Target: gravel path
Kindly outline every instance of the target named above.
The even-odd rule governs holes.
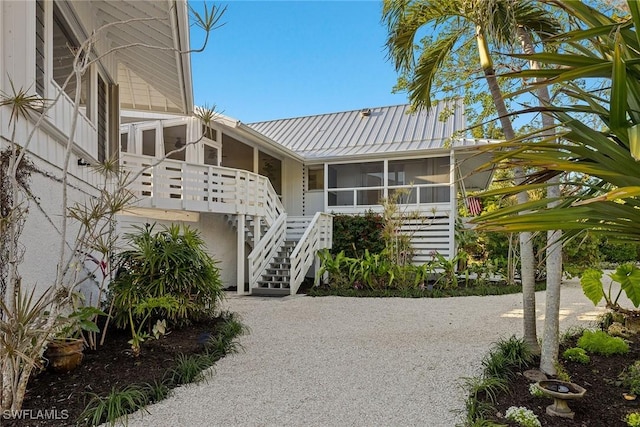
[[[206,382],[176,389],[170,398],[148,408],[150,414],[137,413],[130,417],[129,426],[411,426],[452,427],[462,418],[455,412],[463,408],[464,392],[458,385],[460,377],[478,375],[481,359],[491,344],[502,337],[522,334],[522,307],[521,294],[500,296],[433,299],[311,297],[299,296],[280,299],[231,296],[225,303],[228,309],[238,313],[252,332],[240,340],[246,351],[224,358],[216,364],[214,374]],[[594,307],[583,295],[579,285],[568,283],[562,287],[561,330],[576,324],[590,324],[603,309]],[[537,294],[539,329],[544,316],[544,291]]]

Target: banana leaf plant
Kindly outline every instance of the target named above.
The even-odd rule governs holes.
[[[630,15],[624,19],[608,16],[579,1],[549,1],[577,21],[576,29],[552,38],[554,50],[542,53],[515,56],[545,64],[545,68],[537,70],[532,69],[510,74],[506,78],[532,78],[529,90],[534,90],[539,83],[555,88],[554,104],[527,112],[546,111],[556,119],[558,140],[543,137],[544,131],[526,135],[499,145],[492,165],[505,168],[522,167],[529,171],[527,178],[518,185],[486,192],[485,196],[495,195],[510,196],[519,192],[544,189],[552,177],[561,176],[563,192],[559,199],[544,198],[500,209],[476,218],[480,229],[505,232],[565,230],[565,240],[585,230],[620,241],[640,241],[640,199],[640,79],[640,2],[628,1]],[[600,90],[594,91],[587,87],[587,83],[601,84]]]
[[[619,312],[629,312],[619,305],[618,301],[623,292],[636,309],[640,306],[640,269],[632,264],[628,263],[618,266],[615,272],[608,275],[611,279],[607,290],[605,293],[605,286],[602,280],[603,272],[596,269],[589,269],[584,272],[581,278],[581,285],[584,293],[596,306],[604,298],[607,308]],[[618,282],[620,286],[614,297],[612,291],[614,282]]]

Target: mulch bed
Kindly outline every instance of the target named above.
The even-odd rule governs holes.
[[[104,346],[95,351],[85,350],[81,366],[68,373],[57,373],[46,370],[34,376],[29,383],[23,409],[30,412],[23,412],[28,419],[18,420],[8,420],[0,417],[0,425],[13,427],[34,426],[69,426],[76,425],[76,421],[90,399],[89,392],[104,396],[114,388],[121,389],[130,384],[141,384],[161,381],[167,370],[174,367],[174,361],[179,354],[191,355],[203,352],[203,341],[215,328],[220,319],[214,319],[209,321],[174,330],[158,340],[150,339],[143,343],[140,357],[132,357],[128,342],[130,335],[125,331],[112,331],[106,340]]]
[[[519,373],[511,384],[511,394],[502,396],[497,406],[498,412],[502,417],[510,406],[523,406],[535,412],[543,426],[582,427],[622,427],[627,425],[624,419],[629,412],[640,412],[640,397],[635,401],[628,401],[623,398],[623,393],[627,392],[620,384],[618,376],[627,367],[640,359],[640,337],[635,337],[629,340],[630,352],[625,355],[601,356],[589,353],[590,363],[585,365],[562,360],[562,364],[570,376],[572,382],[586,388],[586,393],[583,399],[568,402],[570,407],[576,414],[573,420],[546,415],[546,407],[552,403],[552,399],[544,397],[535,397],[530,394],[529,389],[531,382]],[[510,424],[500,416],[496,416],[494,420],[510,426],[516,426],[516,424]],[[574,341],[569,344],[569,347],[576,345]]]

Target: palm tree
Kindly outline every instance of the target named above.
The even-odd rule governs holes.
[[[383,0],[383,17],[388,29],[388,50],[397,70],[410,77],[407,86],[411,104],[418,108],[430,106],[434,77],[453,50],[463,42],[465,37],[473,37],[477,46],[480,63],[505,136],[509,140],[514,140],[515,134],[495,72],[490,52],[487,36],[498,46],[509,46],[513,44],[516,28],[543,35],[554,33],[557,28],[553,20],[549,19],[544,11],[527,2],[514,2],[507,0]],[[531,232],[522,232],[519,237],[521,250],[521,276],[523,289],[524,339],[533,351],[539,350],[536,332],[535,307],[535,285],[534,254]],[[433,43],[426,45],[416,58],[415,43],[419,29],[436,27],[442,30]],[[518,204],[527,204],[528,198],[524,191],[517,194]],[[524,176],[522,169],[516,166],[514,173],[518,181]],[[469,28],[475,31],[469,35]]]
[[[535,54],[526,57],[557,67],[543,70],[530,70],[514,74],[513,77],[539,77],[545,79],[544,84],[561,84],[561,92],[570,98],[568,105],[550,106],[545,108],[561,125],[559,131],[563,141],[562,146],[554,140],[527,141],[526,137],[517,143],[518,151],[505,151],[503,155],[508,164],[527,165],[535,170],[522,185],[502,192],[506,194],[522,191],[526,188],[542,188],[549,177],[565,175],[563,194],[556,199],[545,199],[496,211],[479,219],[481,228],[506,231],[544,231],[559,228],[565,229],[564,240],[586,230],[620,241],[640,242],[640,229],[636,226],[640,218],[640,166],[640,62],[640,4],[629,0],[628,5],[631,15],[622,21],[612,18],[581,2],[554,2],[579,22],[580,28],[557,37],[558,52]],[[582,88],[586,78],[610,82],[610,86],[603,91],[595,92]],[[559,203],[554,207],[546,207],[550,200]],[[502,146],[514,147],[516,142],[508,142]]]

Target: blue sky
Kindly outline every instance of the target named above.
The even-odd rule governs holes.
[[[407,103],[406,94],[391,94],[397,76],[392,65],[386,58],[385,45],[386,31],[380,22],[381,2],[368,0],[352,1],[231,1],[220,4],[229,6],[222,21],[227,23],[213,32],[205,52],[192,54],[194,97],[197,105],[215,104],[219,112],[246,123],[268,120]],[[192,34],[192,48],[198,47],[202,37],[202,31],[194,27]],[[190,0],[193,7],[200,8],[203,2]]]

